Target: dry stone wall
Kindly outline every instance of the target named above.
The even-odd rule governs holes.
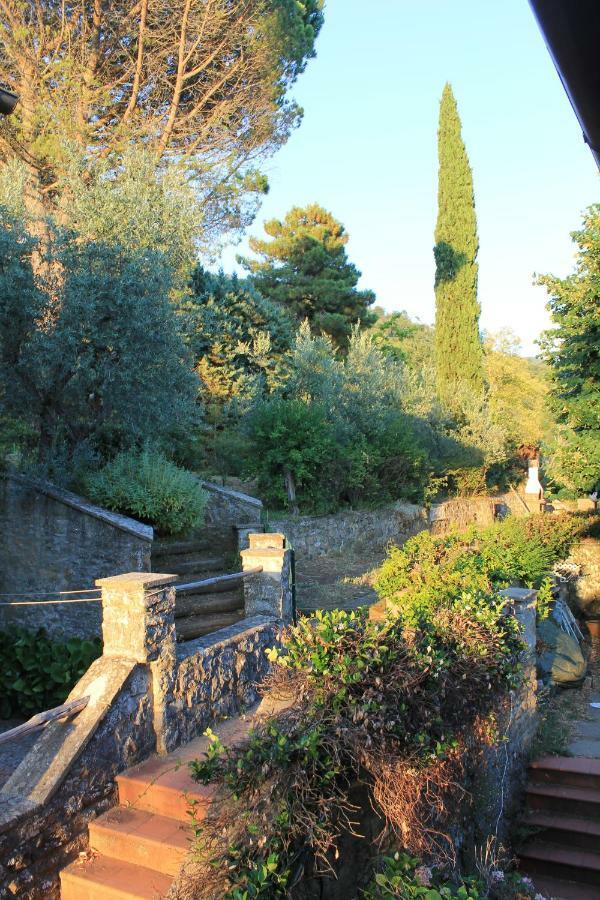
[[[299,557],[312,559],[332,553],[352,550],[379,551],[389,543],[401,543],[411,536],[427,528],[427,513],[423,507],[399,502],[392,506],[371,510],[348,511],[329,516],[311,517],[288,517],[269,522],[270,530],[285,534]]]
[[[7,595],[37,593],[43,599],[43,593],[94,588],[95,579],[121,572],[149,570],[153,535],[152,528],[128,518],[97,507],[82,498],[47,483],[16,475],[1,475],[0,480],[0,593]],[[10,624],[17,624],[34,630],[42,626],[55,638],[96,636],[100,634],[101,614],[99,603],[78,603],[72,605],[33,607],[0,607],[0,629]]]

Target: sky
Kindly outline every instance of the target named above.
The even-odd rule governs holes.
[[[480,243],[479,297],[482,309],[481,328],[491,333],[509,327],[521,338],[525,355],[535,354],[538,334],[549,325],[545,289],[534,285],[534,273],[568,274],[574,267],[574,246],[569,234],[579,226],[583,210],[598,199],[598,172],[526,0],[371,0],[326,0],[325,23],[317,42],[317,54],[298,81],[292,94],[304,109],[304,121],[285,146],[265,166],[271,188],[249,233],[262,235],[263,220],[283,217],[291,206],[318,202],[343,222],[349,235],[348,255],[362,272],[360,286],[375,290],[378,305],[387,311],[404,310],[424,323],[434,319],[433,253],[437,187],[437,122],[441,92],[446,80],[453,86],[463,126],[463,135],[473,170]],[[235,267],[235,254],[246,251],[246,240],[224,252],[221,263],[227,272]]]

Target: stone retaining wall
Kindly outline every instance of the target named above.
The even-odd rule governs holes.
[[[409,537],[427,528],[427,516],[425,508],[411,504],[398,502],[392,506],[377,509],[342,512],[330,516],[310,517],[287,517],[269,523],[270,529],[285,534],[298,555],[305,559],[312,559],[332,553],[355,549],[363,551],[379,551],[389,543],[402,543]]]
[[[47,483],[22,476],[2,474],[0,478],[0,593],[11,595],[0,599],[11,600],[13,594],[41,593],[41,600],[49,592],[88,589],[94,587],[95,580],[112,574],[116,571],[149,571],[153,529],[134,520],[102,509],[76,495]],[[9,624],[18,624],[34,630],[42,626],[53,636],[61,638],[94,636],[100,634],[101,616],[99,603],[80,603],[71,605],[35,607],[0,607],[0,629]]]
[[[202,487],[208,492],[208,502],[206,510],[206,524],[223,525],[239,525],[247,523],[252,524],[260,522],[263,508],[262,501],[249,495],[205,481],[201,480]]]
[[[50,723],[0,791],[0,897],[13,897],[25,900],[60,900],[59,871],[88,846],[88,822],[117,803],[116,775],[155,752],[170,752],[203,732],[217,718],[237,715],[258,698],[257,685],[269,671],[265,649],[277,643],[281,624],[275,612],[282,607],[281,598],[290,588],[284,584],[286,551],[266,547],[264,565],[269,568],[268,593],[275,615],[250,616],[235,625],[181,645],[175,643],[175,592],[173,576],[134,572],[101,580],[104,651],[72,691],[68,700],[90,697],[87,707],[72,720]]]
[[[571,604],[588,619],[600,619],[600,538],[585,538],[572,548],[572,550],[566,562],[577,564],[581,570],[580,576],[568,585],[568,597]]]

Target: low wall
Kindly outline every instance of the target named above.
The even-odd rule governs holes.
[[[600,538],[585,538],[572,548],[566,563],[573,563],[580,567],[580,576],[568,584],[568,597],[571,604],[585,617],[591,619],[600,619]]]
[[[169,752],[203,732],[217,718],[236,715],[258,698],[256,684],[264,678],[269,667],[264,649],[277,643],[281,622],[273,616],[252,616],[231,627],[182,645],[175,645],[175,590],[170,575],[132,573],[102,580],[104,654],[72,690],[69,700],[89,696],[89,705],[70,722],[55,722],[47,727],[0,792],[0,897],[13,897],[25,900],[60,900],[59,871],[88,846],[88,822],[117,803],[116,775],[157,751]]]
[[[389,543],[401,543],[411,536],[427,528],[427,515],[424,508],[412,504],[399,502],[391,506],[377,509],[342,512],[334,515],[315,517],[290,516],[270,523],[270,529],[285,534],[296,552],[307,560],[333,553],[355,549],[379,551]]]
[[[96,579],[108,576],[117,571],[149,571],[153,529],[132,519],[97,507],[76,495],[44,482],[12,474],[2,474],[0,480],[0,593],[7,595],[41,592],[45,593],[93,588]],[[92,603],[36,607],[0,607],[0,629],[12,623],[35,629],[43,626],[52,636],[61,637],[99,635],[101,622],[100,604]],[[1,599],[10,600],[10,595]]]
[[[258,499],[237,491],[222,487],[211,482],[201,480],[202,487],[208,492],[208,502],[206,510],[206,523],[212,525],[238,525],[259,523],[261,519],[263,503]]]

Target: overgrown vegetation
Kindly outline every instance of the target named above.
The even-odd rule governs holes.
[[[83,480],[86,494],[95,502],[109,509],[131,515],[155,527],[159,534],[171,535],[189,532],[200,526],[203,522],[207,496],[194,475],[178,467],[157,451],[146,449],[140,452],[122,452],[97,471],[87,473]]]
[[[576,517],[538,515],[522,519],[512,518],[485,528],[472,527],[465,531],[437,537],[425,531],[410,539],[400,548],[392,548],[377,577],[375,587],[379,596],[393,604],[399,615],[410,624],[415,624],[422,615],[430,615],[437,605],[440,594],[452,596],[456,602],[471,594],[494,592],[512,585],[539,588],[545,586],[554,563],[566,557],[576,536],[584,526]]]
[[[422,861],[405,853],[397,852],[393,855],[384,857],[380,873],[376,873],[373,882],[364,893],[365,900],[415,900],[419,898],[426,900],[444,900],[444,898],[460,898],[464,900],[525,900],[536,897],[535,888],[531,879],[495,866],[479,866],[480,872],[476,875],[458,880],[449,878],[446,873],[435,868],[423,865]]]
[[[468,812],[470,800],[463,786],[474,774],[486,747],[497,743],[505,695],[519,686],[521,641],[515,619],[505,615],[505,602],[497,590],[516,581],[539,585],[556,559],[565,554],[580,524],[577,520],[557,517],[532,517],[441,539],[423,533],[391,553],[376,582],[379,595],[391,601],[385,622],[372,621],[365,611],[320,613],[287,630],[282,647],[268,653],[273,666],[265,691],[291,701],[288,711],[257,726],[247,743],[237,750],[223,747],[215,735],[206,758],[191,764],[196,779],[222,785],[213,819],[202,826],[202,838],[211,861],[205,860],[208,896],[282,896],[303,873],[333,868],[341,834],[354,829],[358,810],[352,804],[352,787],[357,781],[366,787],[376,810],[386,825],[384,843],[396,843],[413,857],[424,857],[442,869],[429,886],[441,896],[505,897],[500,884],[494,894],[480,872],[472,882],[443,881],[444,866],[454,861],[452,833]],[[402,892],[402,885],[414,887],[415,860],[400,856],[401,863],[373,886],[371,896],[429,896]],[[531,896],[524,884],[522,897]]]
[[[53,640],[42,630],[36,632],[18,627],[12,627],[0,632],[0,718],[22,715],[31,715],[63,703],[73,687],[88,669],[91,664],[102,652],[100,639],[86,640],[72,638],[64,642]]]

